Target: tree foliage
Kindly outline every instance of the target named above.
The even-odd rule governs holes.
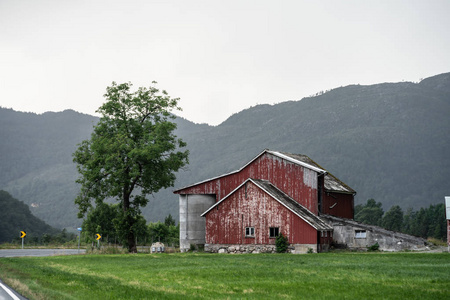
[[[445,240],[447,236],[446,229],[445,204],[443,203],[435,205],[431,205],[427,208],[421,208],[417,211],[415,211],[411,208],[407,209],[405,214],[398,204],[393,206],[384,214],[380,203],[378,203],[373,199],[369,199],[365,205],[359,205],[355,206],[355,220],[370,225],[378,225],[389,230],[400,232],[420,237],[426,238],[430,237],[438,239]]]
[[[83,141],[73,155],[80,176],[76,183],[81,184],[81,190],[75,201],[79,209],[79,217],[85,215],[92,207],[93,200],[98,206],[106,199],[111,198],[119,202],[121,210],[116,223],[130,252],[136,252],[135,237],[137,228],[136,224],[140,222],[141,210],[148,202],[147,196],[167,187],[173,186],[175,179],[175,172],[188,163],[188,151],[178,150],[186,146],[184,142],[176,137],[173,132],[177,125],[169,120],[174,118],[170,111],[180,109],[177,105],[179,99],[170,97],[166,91],[161,91],[153,86],[147,88],[141,87],[132,93],[130,83],[117,84],[113,82],[111,86],[107,87],[105,96],[106,102],[96,111],[101,114],[100,120],[95,127],[90,139]]]
[[[281,232],[276,238],[275,245],[276,243],[276,252],[279,253],[286,253],[289,245],[288,237],[284,236]]]
[[[164,223],[165,223],[166,226],[175,226],[176,223],[171,214],[169,214],[165,219]]]
[[[438,239],[445,240],[447,237],[447,228],[445,212],[445,207],[444,202],[436,205],[431,205],[427,208],[422,208],[415,212],[412,208],[408,209],[403,219],[403,232],[413,235],[418,236],[425,238],[432,237]]]
[[[164,223],[160,222],[151,223],[148,225],[149,233],[149,239],[152,243],[155,242],[161,242],[167,245],[179,245],[179,224],[177,225],[170,213],[165,219]]]
[[[378,203],[373,199],[368,199],[366,205],[356,205],[355,208],[355,220],[366,224],[375,225],[381,225],[382,217],[384,212],[382,208],[382,203],[378,202]]]
[[[97,233],[102,236],[102,241],[110,242],[114,242],[117,240],[118,236],[116,229],[114,225],[114,220],[118,219],[118,215],[120,208],[117,204],[113,205],[106,203],[99,203],[96,207],[90,210],[87,214],[86,218],[83,222],[82,227],[83,232],[85,236],[88,240],[94,240]]]
[[[397,205],[393,205],[384,215],[381,224],[383,228],[394,231],[402,231],[403,225],[403,213],[402,209]]]

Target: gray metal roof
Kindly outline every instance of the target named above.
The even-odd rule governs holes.
[[[320,169],[325,171],[324,184],[324,188],[326,191],[330,191],[343,193],[356,194],[356,191],[351,188],[325,169],[310,158],[308,156],[300,154],[295,154],[279,152],[293,159],[316,167]]]

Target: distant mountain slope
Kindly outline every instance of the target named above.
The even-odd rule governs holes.
[[[216,127],[193,123],[178,117],[177,135],[185,140],[191,153],[188,170],[179,172],[176,188],[237,169],[266,148],[287,152],[305,154],[319,163],[358,192],[356,199],[357,203],[365,202],[369,197],[383,203],[386,210],[396,203],[403,207],[419,208],[442,202],[444,195],[450,195],[450,138],[450,72],[425,79],[419,83],[386,83],[367,86],[354,85],[338,88],[318,96],[272,105],[258,105],[234,115]],[[69,111],[39,115],[0,109],[0,188],[8,191],[15,197],[30,205],[32,212],[52,225],[59,227],[75,227],[81,222],[76,219],[76,209],[73,203],[78,188],[73,181],[78,177],[71,155],[76,148],[76,144],[89,137],[97,118]],[[168,213],[178,217],[178,198],[168,189],[151,196],[149,205],[143,211],[148,221],[162,220]]]
[[[26,238],[35,237],[40,237],[43,233],[51,234],[55,234],[57,230],[31,214],[29,207],[22,202],[14,198],[7,192],[0,190],[0,207],[2,208],[0,211],[0,243],[7,242],[11,242],[14,238],[18,238],[20,235],[20,231],[26,231]]]
[[[32,213],[53,226],[60,228],[68,226],[73,227],[79,223],[76,217],[76,210],[73,201],[78,189],[75,183],[77,176],[76,168],[72,161],[72,154],[75,150],[78,143],[90,137],[93,125],[99,120],[92,116],[81,114],[71,110],[57,113],[49,112],[39,115],[31,113],[24,113],[2,108],[0,112],[0,169],[0,188],[9,192],[18,199],[29,205]]]

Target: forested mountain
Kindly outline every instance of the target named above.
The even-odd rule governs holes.
[[[58,231],[39,219],[31,213],[28,205],[14,198],[7,192],[0,190],[0,205],[2,209],[0,211],[0,243],[9,242],[20,237],[20,232],[25,230],[27,239],[37,238],[45,234],[56,234]]]
[[[41,115],[18,112],[8,109],[0,109],[0,188],[7,191],[16,198],[30,206],[32,213],[53,226],[58,228],[74,226],[82,222],[76,218],[77,209],[74,205],[74,198],[78,191],[75,181],[78,176],[75,166],[72,162],[72,154],[80,142],[89,137],[97,118],[69,110],[58,113],[49,112]]]
[[[381,203],[386,211],[394,204],[406,209],[410,207],[416,209],[443,202],[444,196],[450,194],[450,115],[450,72],[425,79],[418,83],[386,83],[368,86],[354,85],[338,88],[316,96],[274,105],[259,105],[237,113],[221,124],[215,127],[204,124],[196,124],[177,117],[177,135],[186,141],[191,154],[188,169],[178,173],[176,188],[234,170],[240,167],[266,148],[287,152],[306,154],[357,191],[356,204],[366,202],[370,197]],[[0,187],[31,206],[32,212],[53,226],[62,227],[75,227],[82,223],[76,217],[76,208],[73,203],[78,188],[74,182],[78,175],[71,156],[76,148],[76,144],[89,137],[97,118],[68,110],[60,113],[45,113],[41,115],[17,112],[9,109],[0,109]],[[143,214],[148,221],[163,220],[169,213],[178,217],[178,198],[168,189],[153,196]]]

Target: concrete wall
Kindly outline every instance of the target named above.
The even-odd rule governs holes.
[[[425,250],[427,244],[425,239],[387,230],[380,227],[359,223],[352,220],[339,218],[327,215],[321,215],[320,217],[334,227],[333,238],[333,243],[338,247],[343,247],[351,249],[356,249],[367,250],[367,248],[377,243],[379,244],[379,250],[386,251],[417,250]],[[355,233],[358,232],[359,236]]]
[[[190,244],[201,245],[205,244],[205,218],[200,216],[203,213],[215,203],[216,199],[215,195],[179,195],[179,204],[180,226],[180,250],[183,252],[190,249]]]

